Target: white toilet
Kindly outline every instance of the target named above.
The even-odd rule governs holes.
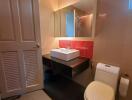
[[[113,66],[100,63],[98,63],[96,69],[95,77],[94,81],[89,84],[86,89],[84,95],[84,99],[87,100],[115,100],[115,96],[117,87],[118,80],[120,68],[118,67]]]

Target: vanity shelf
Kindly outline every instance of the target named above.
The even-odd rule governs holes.
[[[48,79],[49,77],[49,76],[53,78],[52,76],[58,75],[62,75],[66,77],[71,79],[78,75],[89,67],[89,60],[90,59],[86,58],[79,57],[72,60],[68,61],[61,60],[50,56],[50,54],[45,54],[47,55],[43,55],[43,62],[45,69],[44,67],[45,71],[45,75],[49,74],[48,75]],[[46,78],[47,80],[47,77]]]

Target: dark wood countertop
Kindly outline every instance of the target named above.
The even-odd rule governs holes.
[[[73,59],[69,61],[66,61],[55,58],[50,56],[50,54],[46,54],[46,55],[41,56],[46,59],[52,60],[53,61],[64,65],[72,68],[73,69],[77,66],[90,60],[88,58],[84,58],[80,57]]]

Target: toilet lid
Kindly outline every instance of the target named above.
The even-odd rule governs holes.
[[[84,98],[85,96],[85,100],[114,100],[115,97],[113,88],[108,85],[98,81],[93,81],[95,82],[90,83],[90,86],[89,84],[85,91]]]

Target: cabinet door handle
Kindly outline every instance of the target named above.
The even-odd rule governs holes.
[[[40,44],[38,42],[36,45],[37,48],[40,48]]]
[[[40,48],[40,44],[38,43],[35,45],[36,46],[32,48]]]

